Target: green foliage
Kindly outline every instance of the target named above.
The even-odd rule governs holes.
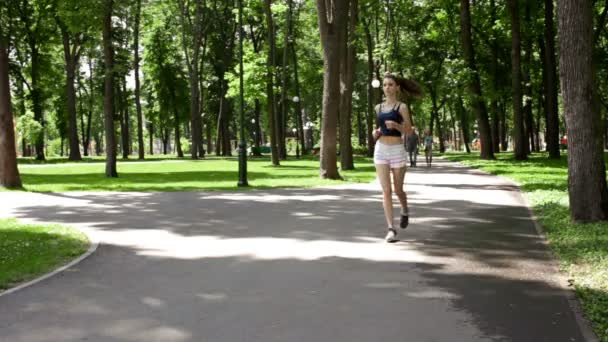
[[[176,30],[177,22],[166,13],[159,12],[164,8],[160,2],[159,7],[150,9],[159,11],[157,19],[149,22],[150,29],[144,37],[144,63],[143,67],[145,76],[144,82],[145,91],[150,94],[147,100],[148,104],[148,118],[159,126],[173,125],[177,112],[177,119],[181,122],[185,121],[189,114],[189,89],[179,43],[174,37],[178,34]]]
[[[17,122],[16,129],[20,136],[25,137],[27,140],[32,141],[42,132],[43,128],[39,122],[35,120],[32,112],[28,110],[24,115],[20,116]]]

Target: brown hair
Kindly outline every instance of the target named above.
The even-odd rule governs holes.
[[[423,91],[420,85],[416,82],[412,80],[404,78],[404,77],[389,73],[386,73],[384,76],[385,79],[392,79],[400,88],[405,93],[410,96],[416,97],[420,97],[423,95]]]

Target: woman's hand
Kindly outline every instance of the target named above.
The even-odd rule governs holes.
[[[373,138],[377,140],[381,135],[382,137],[382,133],[380,129],[375,129],[373,132]]]

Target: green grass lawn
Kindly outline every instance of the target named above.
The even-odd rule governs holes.
[[[19,223],[13,219],[0,219],[0,292],[20,283],[34,278],[50,271],[70,261],[87,250],[89,242],[85,235],[72,228],[56,225],[27,225]]]
[[[132,160],[127,162],[119,161],[117,168],[119,177],[112,179],[105,177],[105,166],[102,159],[95,163],[89,162],[63,165],[65,160],[54,160],[48,165],[36,165],[20,164],[19,169],[24,188],[28,191],[45,192],[88,191],[171,191],[194,190],[223,190],[236,189],[238,180],[238,158],[217,158],[213,157],[195,161],[187,159],[177,160],[153,160],[137,163]],[[318,157],[308,157],[298,160],[294,158],[280,162],[281,166],[273,167],[268,157],[249,158],[248,163],[248,179],[251,189],[283,187],[307,187],[336,184],[347,182],[369,182],[375,178],[375,170],[371,159],[360,157],[355,160],[355,171],[340,171],[343,181],[322,180],[319,176],[319,164]]]
[[[589,224],[575,224],[571,222],[568,209],[569,203],[567,189],[567,156],[562,156],[561,160],[549,160],[546,153],[532,154],[528,161],[515,161],[512,153],[499,153],[494,161],[479,160],[479,154],[449,153],[443,157],[498,175],[514,180],[520,185],[545,231],[552,250],[560,261],[562,268],[572,281],[587,316],[592,322],[601,341],[608,342],[608,222]]]

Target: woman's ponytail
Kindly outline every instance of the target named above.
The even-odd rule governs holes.
[[[422,87],[416,82],[412,80],[399,76],[390,73],[386,73],[384,78],[389,78],[393,80],[398,86],[399,84],[400,89],[408,95],[414,97],[422,97],[423,93]]]

